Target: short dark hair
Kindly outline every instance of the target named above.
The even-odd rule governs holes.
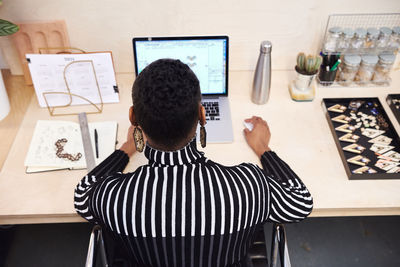
[[[167,59],[160,59],[147,66],[137,77],[132,88],[132,96],[133,104],[136,120],[147,135],[155,142],[168,148],[172,148],[187,137],[197,122],[199,117],[199,103],[201,99],[201,95],[199,81],[193,71],[185,64],[179,60]]]

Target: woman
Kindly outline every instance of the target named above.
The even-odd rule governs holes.
[[[189,67],[178,60],[164,59],[153,62],[140,73],[134,83],[132,93],[133,105],[130,109],[130,119],[133,126],[129,131],[127,140],[122,146],[81,180],[75,191],[75,209],[86,220],[99,224],[114,235],[122,242],[131,261],[140,266],[238,266],[244,261],[255,230],[259,226],[268,221],[279,222],[297,222],[308,216],[313,206],[312,198],[306,187],[293,171],[269,147],[270,133],[267,123],[259,117],[248,119],[254,126],[252,131],[244,130],[245,137],[249,145],[262,161],[263,169],[247,163],[229,167],[216,163],[206,158],[203,153],[197,150],[195,138],[197,122],[201,124],[202,146],[205,146],[205,113],[200,101],[201,97],[199,81]],[[136,150],[143,150],[144,136],[148,139],[144,153],[149,160],[148,164],[140,167],[134,172],[125,174],[121,173]]]

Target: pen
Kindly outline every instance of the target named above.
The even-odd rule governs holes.
[[[96,158],[99,158],[99,154],[98,143],[98,134],[96,128],[94,131],[95,144]]]
[[[331,71],[335,71],[336,70],[338,65],[339,65],[341,61],[339,58],[338,60],[333,66],[331,69]]]

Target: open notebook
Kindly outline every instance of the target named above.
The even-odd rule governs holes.
[[[26,173],[31,173],[56,170],[65,169],[82,169],[86,168],[86,163],[80,127],[79,123],[67,121],[62,121],[38,120],[34,132],[25,161]],[[117,131],[117,122],[113,121],[97,122],[88,123],[95,161],[97,165],[111,154],[115,150]],[[95,144],[95,139],[94,134],[96,128],[98,139],[98,157],[96,157]],[[77,156],[80,152],[81,156]]]

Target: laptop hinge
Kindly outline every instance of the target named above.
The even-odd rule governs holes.
[[[206,100],[213,99],[217,99],[221,96],[209,95],[202,95],[202,99]]]

